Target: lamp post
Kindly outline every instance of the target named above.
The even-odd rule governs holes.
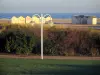
[[[41,59],[43,59],[43,14],[40,15],[36,14],[32,16],[38,16],[39,20],[40,20],[41,28]]]
[[[43,61],[43,25],[45,22],[44,18],[48,15],[51,17],[49,14],[43,15],[42,13],[40,17],[38,14],[34,14],[36,15],[40,18],[41,26],[41,58]]]
[[[43,14],[41,14],[41,58],[43,61]]]

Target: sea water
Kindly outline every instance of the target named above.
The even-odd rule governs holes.
[[[82,15],[93,16],[97,16],[95,17],[100,18],[100,13],[42,13],[45,15],[46,14],[50,14],[52,18],[63,19],[73,18],[72,17],[72,16],[77,15]],[[39,14],[40,16],[40,13],[0,13],[0,18],[5,18],[9,19],[14,16],[18,17],[21,16],[25,17],[28,16],[32,17],[34,14]]]

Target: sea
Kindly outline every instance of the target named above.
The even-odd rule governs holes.
[[[50,15],[52,16],[50,17],[57,19],[55,18],[60,19],[69,19],[73,17],[71,16],[78,15],[82,15],[93,16],[97,16],[95,17],[100,18],[100,13],[43,13],[43,15],[49,14]],[[18,17],[21,16],[25,17],[28,16],[32,17],[32,16],[36,14],[41,15],[41,13],[0,13],[0,18],[3,18],[10,19],[14,16]]]

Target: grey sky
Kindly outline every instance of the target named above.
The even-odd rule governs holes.
[[[19,13],[24,13],[22,12],[27,13],[42,13],[40,12],[49,13],[78,13],[80,12],[85,13],[89,12],[87,13],[96,13],[100,12],[100,0],[0,0],[0,13],[9,13],[7,12],[12,13],[16,13],[14,12]]]

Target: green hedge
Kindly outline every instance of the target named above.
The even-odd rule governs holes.
[[[100,31],[88,30],[71,29],[62,30],[58,29],[60,30],[53,28],[52,28],[48,30],[44,30],[44,55],[54,55],[71,56],[99,56],[100,54]],[[14,26],[8,25],[10,26],[5,26],[7,27],[6,30],[5,30],[0,33],[0,53],[9,53],[20,54],[24,54],[29,55],[31,53],[35,54],[39,54],[40,56],[41,49],[41,45],[40,40],[41,42],[40,35],[40,28],[24,27],[18,27],[18,25]]]
[[[38,41],[40,41],[38,36],[35,35],[34,32],[29,31],[31,30],[26,30],[26,31],[22,29],[16,28],[14,29],[10,28],[10,29],[3,31],[0,35],[0,52],[5,53],[9,53],[20,54],[24,54],[28,55],[33,52],[37,50],[34,50],[34,48],[37,44],[37,42],[41,43]]]
[[[92,32],[89,30],[81,30],[69,29],[65,31],[61,30],[49,30],[48,33],[47,37],[44,42],[44,54],[55,55],[64,55],[71,56],[69,55],[73,56],[71,55],[86,56],[96,56],[100,55],[100,33],[96,32]]]

